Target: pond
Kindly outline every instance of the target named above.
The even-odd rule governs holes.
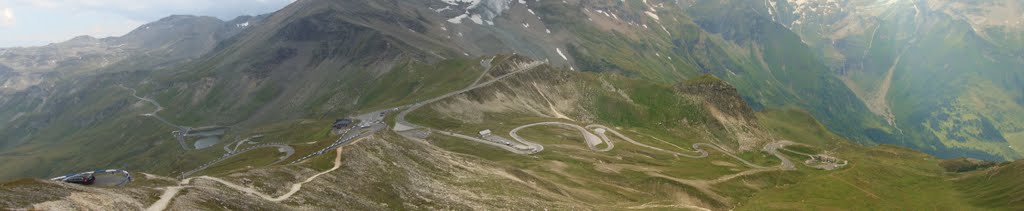
[[[219,142],[219,136],[207,136],[201,138],[197,141],[194,144],[195,149],[202,149],[207,148],[216,144]]]

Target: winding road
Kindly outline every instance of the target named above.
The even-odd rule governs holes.
[[[594,124],[583,127],[575,124],[560,122],[541,122],[524,125],[511,130],[509,134],[517,143],[502,144],[492,140],[487,140],[475,137],[442,130],[438,130],[408,122],[405,117],[410,113],[426,105],[493,84],[505,78],[536,67],[545,63],[541,62],[519,64],[510,72],[485,82],[479,83],[489,72],[489,68],[471,85],[463,89],[451,92],[441,96],[409,105],[398,107],[393,109],[405,108],[396,117],[395,125],[391,129],[407,139],[423,141],[422,139],[402,133],[408,131],[422,129],[444,135],[498,147],[510,152],[525,155],[534,154],[543,151],[543,145],[527,140],[517,134],[521,129],[538,126],[555,126],[578,130],[582,135],[588,148],[594,151],[605,152],[612,150],[615,145],[605,133],[610,132],[622,139],[633,144],[656,151],[689,158],[703,158],[708,156],[708,152],[701,147],[708,147],[713,148],[753,168],[769,168],[752,163],[731,153],[719,146],[708,143],[696,143],[692,145],[693,152],[677,152],[663,149],[638,142],[606,126]],[[781,141],[767,144],[762,150],[780,159],[781,163],[778,168],[785,170],[792,170],[796,168],[789,159],[777,151],[792,142]],[[604,148],[597,148],[601,143],[605,144]],[[697,153],[700,155],[692,155],[687,153]]]
[[[585,142],[590,149],[594,151],[604,152],[609,151],[614,148],[614,144],[609,140],[605,137],[600,137],[590,132],[583,127],[576,125],[567,123],[559,122],[540,122],[525,125],[518,127],[510,131],[509,135],[514,139],[519,142],[529,145],[540,145],[533,142],[528,141],[518,135],[519,130],[531,127],[540,126],[556,126],[568,128],[577,130],[583,135]],[[597,146],[602,143],[606,143],[606,147],[602,149],[597,148]]]
[[[621,139],[641,147],[668,154],[696,159],[708,157],[709,153],[701,148],[706,147],[713,148],[737,160],[754,169],[747,173],[774,170],[795,170],[796,168],[790,160],[778,151],[793,142],[779,141],[770,143],[764,146],[761,150],[778,157],[782,161],[778,167],[766,167],[755,164],[737,156],[720,146],[708,143],[696,143],[692,145],[693,151],[687,151],[681,147],[665,142],[684,151],[681,152],[663,149],[638,142],[609,127],[597,124],[589,125],[585,127],[574,124],[562,122],[541,122],[523,125],[512,130],[508,133],[516,143],[510,142],[503,144],[495,140],[505,140],[497,136],[486,137],[494,140],[489,140],[442,130],[438,130],[408,122],[405,117],[410,113],[426,105],[480,88],[485,87],[515,74],[534,68],[545,63],[541,62],[520,63],[510,72],[481,83],[479,82],[488,74],[490,67],[470,86],[441,96],[408,105],[357,115],[358,119],[371,124],[366,132],[359,130],[354,134],[344,134],[333,144],[321,151],[335,149],[336,154],[334,165],[331,169],[313,175],[300,182],[293,184],[287,193],[276,197],[218,178],[207,176],[183,178],[177,186],[166,187],[159,200],[146,209],[153,211],[166,209],[171,200],[184,188],[188,187],[193,179],[204,179],[220,183],[232,189],[259,197],[272,202],[280,202],[288,199],[300,190],[304,184],[312,181],[320,176],[334,171],[340,168],[341,160],[342,146],[354,142],[353,139],[362,138],[381,130],[383,119],[382,113],[394,110],[403,109],[396,117],[394,127],[389,129],[410,140],[426,141],[405,133],[414,130],[423,130],[498,147],[517,154],[527,155],[538,153],[544,150],[544,146],[521,137],[517,134],[522,129],[539,126],[556,126],[579,131],[589,149],[599,152],[606,152],[614,149],[615,144],[607,135],[608,131]],[[153,116],[168,124],[174,125],[155,115],[163,108],[153,100],[136,96],[133,89],[133,96],[156,105],[159,109],[146,115]],[[250,149],[240,151],[230,150],[224,148],[230,152],[231,156],[240,154]],[[321,152],[298,159],[297,162]],[[186,131],[192,128],[178,126]],[[229,158],[229,155],[212,163]],[[605,144],[603,148],[598,147],[603,143]],[[197,169],[189,174],[196,172],[202,169]]]
[[[519,130],[530,127],[546,125],[549,126],[561,126],[579,130],[584,137],[589,148],[594,151],[603,152],[609,151],[614,147],[614,143],[604,134],[610,132],[621,139],[636,145],[657,151],[683,157],[698,159],[707,157],[709,155],[707,151],[700,148],[707,147],[713,148],[732,158],[737,160],[752,168],[770,168],[755,164],[739,157],[723,149],[722,147],[708,143],[696,143],[692,145],[693,149],[692,153],[699,153],[699,155],[692,155],[663,149],[638,142],[609,127],[595,124],[583,127],[573,124],[561,122],[541,122],[521,126],[514,129],[510,132],[510,136],[517,141],[523,143],[529,143],[535,145],[539,145],[524,139],[518,135]],[[794,169],[791,161],[776,150],[791,143],[783,141],[773,143],[766,145],[764,151],[773,155],[782,160],[781,169]],[[606,143],[607,147],[601,150],[595,147],[601,143]],[[591,129],[598,134],[597,136],[585,129]]]
[[[708,156],[708,152],[700,149],[700,145],[705,143],[700,143],[692,145],[694,149],[693,153],[698,153],[701,155],[691,155],[663,149],[647,145],[636,141],[614,130],[609,127],[601,125],[590,125],[585,128],[594,129],[604,140],[610,140],[604,135],[606,131],[614,134],[620,138],[635,145],[651,149],[660,152],[672,154],[676,156],[679,156],[691,158],[703,158]],[[673,145],[675,144],[667,143],[674,146],[680,149],[680,147]]]
[[[137,90],[122,85],[118,85],[119,87],[130,90],[132,97],[137,98],[138,100],[147,102],[157,107],[153,112],[142,114],[144,116],[152,117],[170,126],[178,129],[179,130],[172,131],[172,135],[176,138],[183,150],[187,151],[191,150],[186,143],[185,138],[187,135],[193,128],[187,126],[183,126],[174,124],[156,114],[165,109],[159,103],[154,100],[147,98],[141,97],[137,95]]]

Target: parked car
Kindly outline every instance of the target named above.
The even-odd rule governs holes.
[[[86,185],[90,185],[94,183],[96,179],[94,175],[90,174],[78,174],[80,175],[75,175],[67,178],[63,181],[65,182],[79,184]]]

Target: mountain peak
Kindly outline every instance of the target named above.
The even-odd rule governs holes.
[[[210,16],[206,16],[186,15],[171,15],[160,19],[154,23],[164,22],[179,21],[187,20],[206,19],[214,19],[221,20],[217,18]]]
[[[98,39],[89,35],[80,35],[82,36],[77,36],[68,41],[72,42],[89,41],[93,41],[98,40]]]

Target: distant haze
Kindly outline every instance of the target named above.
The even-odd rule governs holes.
[[[0,4],[0,47],[38,46],[67,40],[80,35],[90,35],[98,38],[122,35],[141,25],[167,16],[175,14],[212,16],[226,20],[242,15],[256,15],[276,11],[295,0],[116,0],[2,0]]]

